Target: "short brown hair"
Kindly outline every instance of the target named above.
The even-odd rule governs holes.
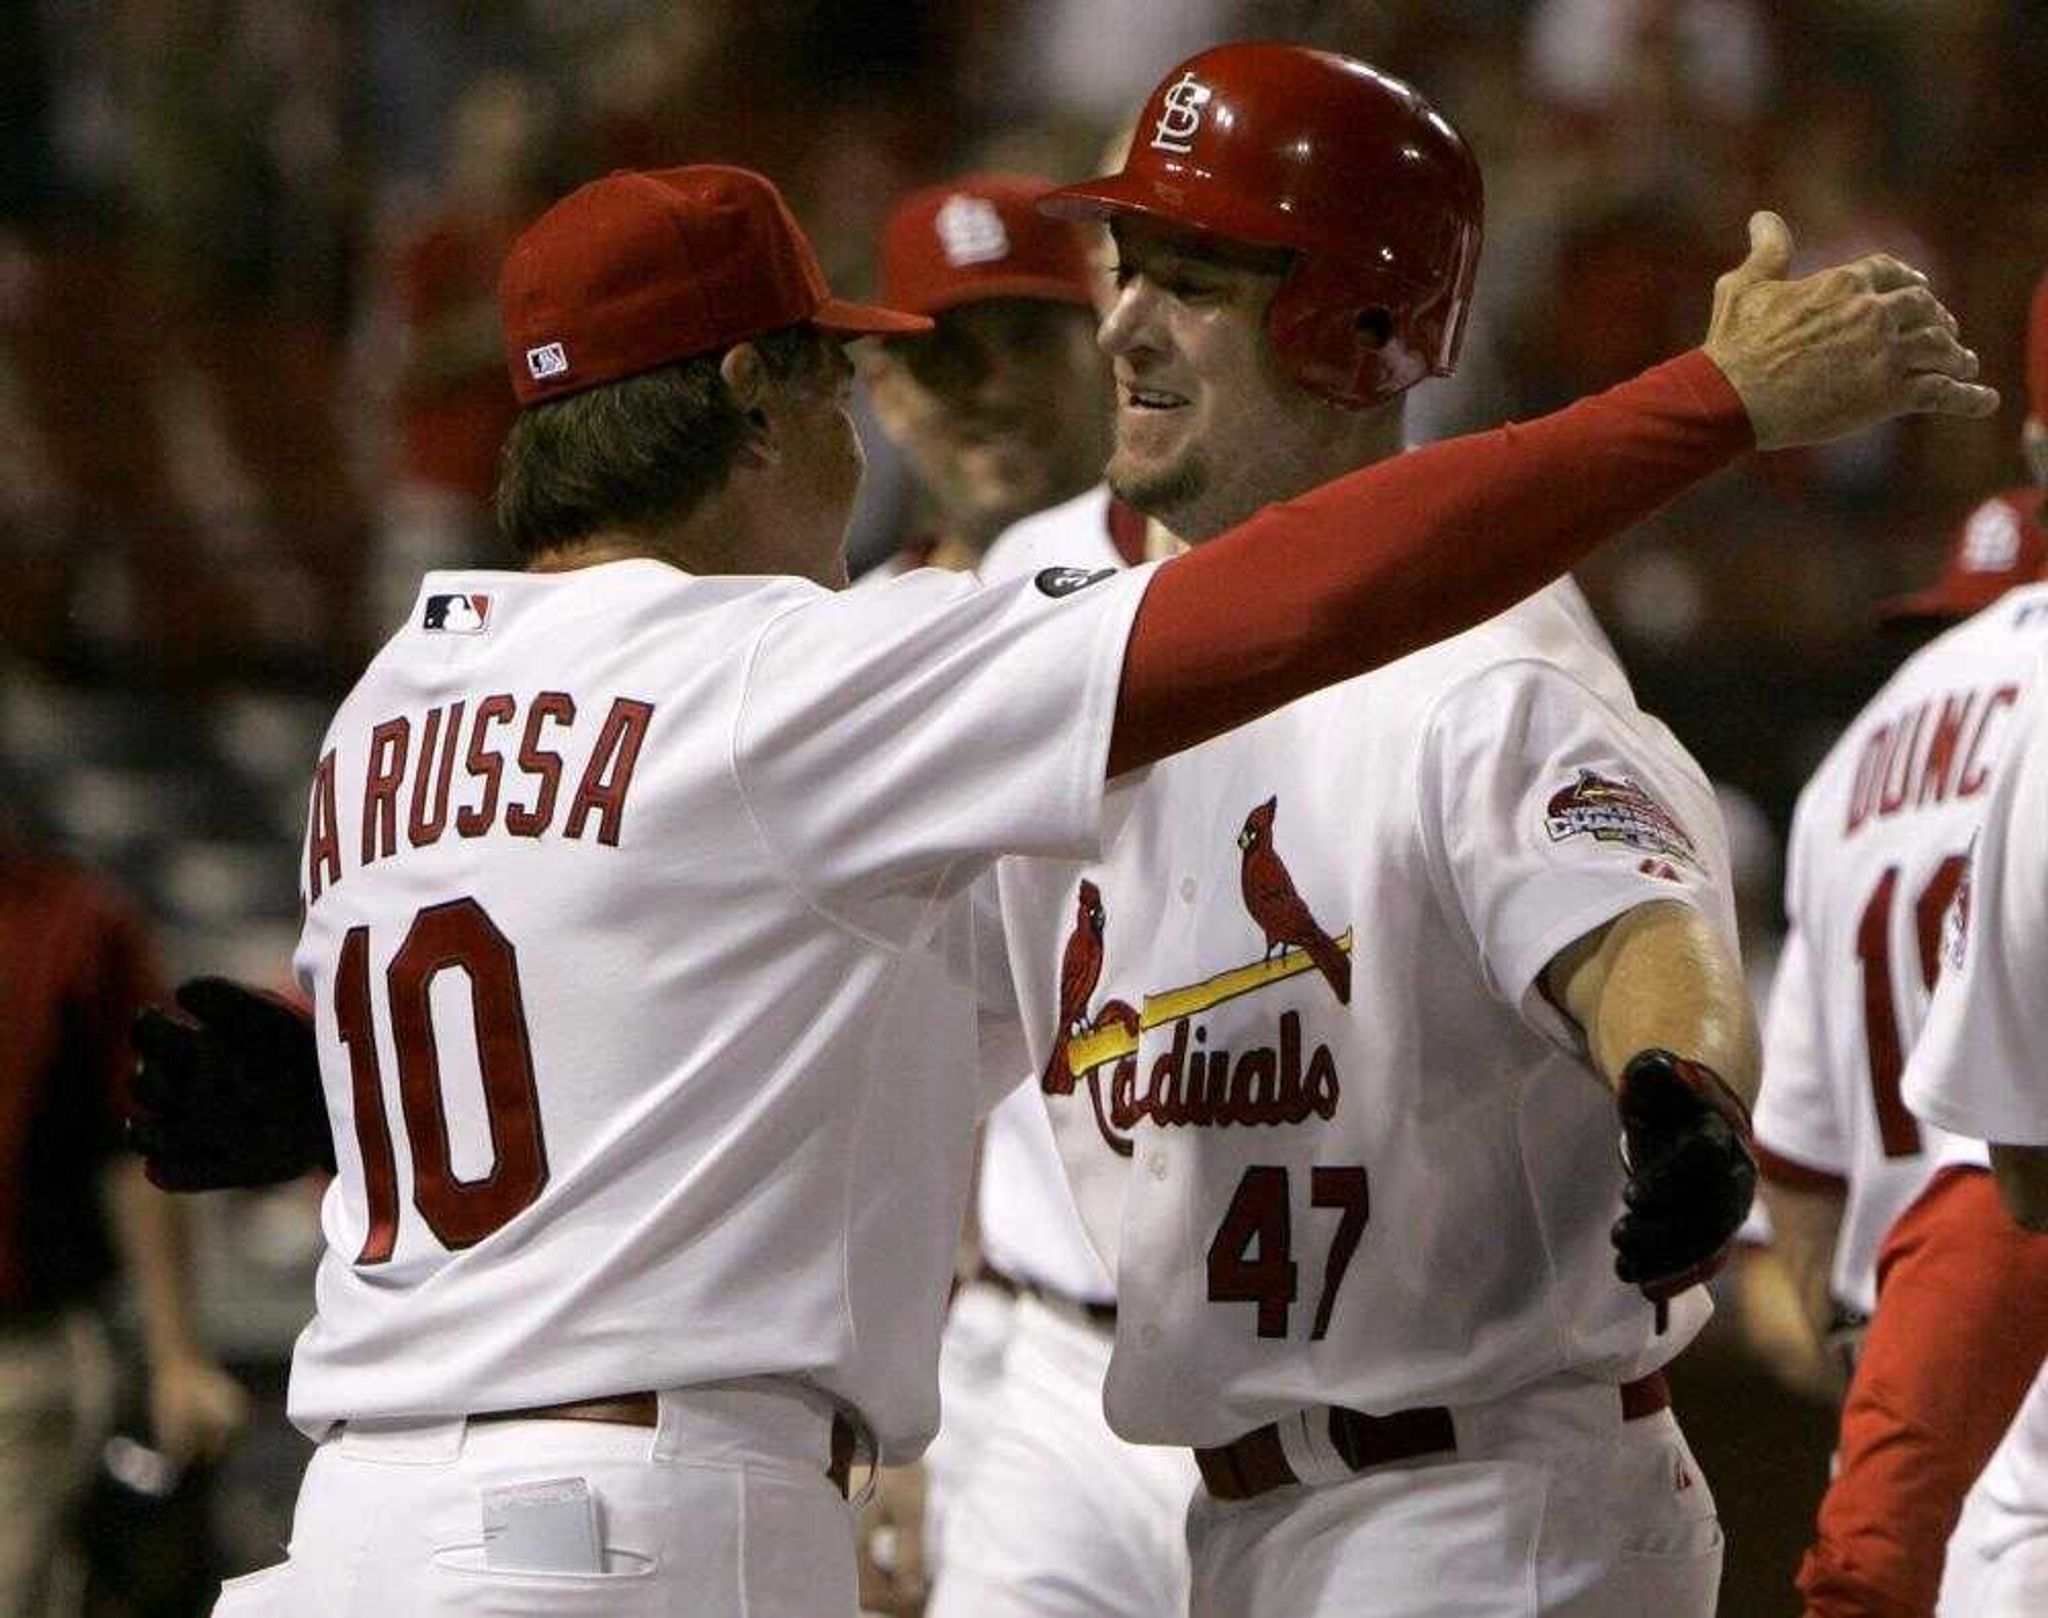
[[[745,419],[719,373],[722,352],[691,357],[584,391],[529,406],[518,414],[502,448],[494,506],[500,532],[521,556],[528,557],[604,529],[645,530],[677,521],[723,485],[745,431]],[[781,380],[808,374],[821,365],[827,338],[806,324],[751,338],[771,376]]]

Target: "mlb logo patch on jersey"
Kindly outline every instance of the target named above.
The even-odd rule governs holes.
[[[452,593],[429,596],[426,600],[422,623],[423,630],[460,634],[480,634],[488,625],[490,604],[488,596],[471,593]]]
[[[569,369],[569,363],[564,346],[559,342],[552,342],[527,349],[525,357],[530,376],[537,381],[543,381],[565,374]]]

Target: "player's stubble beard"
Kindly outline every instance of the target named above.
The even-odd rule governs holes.
[[[1397,397],[1363,411],[1350,411],[1316,401],[1292,424],[1268,414],[1245,425],[1266,430],[1242,435],[1263,440],[1264,448],[1257,458],[1226,463],[1230,476],[1218,477],[1202,435],[1191,437],[1171,460],[1144,467],[1125,465],[1120,452],[1112,456],[1105,477],[1115,497],[1152,518],[1185,543],[1196,544],[1228,531],[1268,506],[1290,500],[1324,484],[1401,452],[1406,401]]]
[[[1107,471],[1107,480],[1115,498],[1163,524],[1172,533],[1188,538],[1188,530],[1182,526],[1199,504],[1211,484],[1205,459],[1198,450],[1191,448],[1171,464],[1143,470],[1125,469],[1113,455]]]

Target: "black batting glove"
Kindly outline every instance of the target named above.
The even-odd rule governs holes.
[[[335,1161],[311,1018],[279,997],[220,978],[199,978],[183,984],[175,995],[185,1020],[150,1006],[137,1015],[132,1034],[138,1064],[130,1087],[129,1146],[143,1157],[148,1179],[165,1191],[195,1191],[263,1186],[288,1181],[319,1168],[333,1173]]]
[[[1625,1214],[1612,1226],[1617,1275],[1661,1307],[1672,1296],[1711,1277],[1724,1264],[1754,1198],[1757,1176],[1747,1109],[1708,1066],[1656,1049],[1639,1052],[1624,1069],[1618,1089],[1618,1105],[1624,1132]]]

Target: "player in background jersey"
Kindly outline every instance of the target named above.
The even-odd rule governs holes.
[[[145,1353],[151,1441],[179,1465],[216,1456],[243,1421],[246,1398],[207,1350],[195,1321],[186,1210],[147,1184],[134,1161],[120,1154],[121,1091],[134,1061],[125,1033],[140,1006],[160,991],[155,950],[134,905],[112,883],[15,835],[0,814],[0,1131],[0,1618],[60,1618],[82,1610],[70,1549],[75,1508],[89,1483],[117,1401],[116,1366],[96,1311],[117,1271],[131,1283]]]
[[[2038,660],[1983,812],[1968,871],[1943,929],[1941,973],[1923,1034],[1909,1061],[1903,1087],[1906,1104],[1924,1123],[1987,1143],[2001,1202],[2037,1249],[2048,1244],[2048,1048],[2039,1017],[2040,986],[2048,980],[2048,721],[2048,676]],[[2018,1618],[2048,1610],[2048,1366],[2037,1366],[2025,1403],[1971,1492],[1944,1570],[1939,1612],[1978,1618]],[[2048,1296],[2019,1280],[2006,1300],[2002,1329],[2042,1331]],[[1891,1302],[1882,1297],[1870,1353]],[[2030,442],[2041,443],[2038,394]]]
[[[973,173],[911,193],[893,207],[881,232],[877,286],[884,304],[931,317],[933,332],[858,345],[854,357],[882,430],[902,452],[919,483],[932,529],[855,581],[865,589],[920,566],[973,570],[996,532],[1093,484],[1110,450],[1111,393],[1106,361],[1097,348],[1087,233],[1037,212],[1052,181],[1020,175]],[[921,1604],[926,1575],[937,1562],[947,1513],[976,1459],[1002,1383],[1017,1289],[1003,1267],[1016,1242],[1067,1240],[1065,1255],[1093,1297],[1107,1289],[1061,1179],[1041,1105],[1022,1088],[995,1107],[984,1124],[968,1253],[950,1309],[940,1361],[941,1427],[919,1465],[885,1471],[872,1509],[885,1530],[886,1568],[863,1565],[867,1606]],[[1022,1073],[1027,1059],[1020,1044],[989,1052]],[[1133,1558],[1112,1552],[1103,1563],[1123,1572]],[[1181,1605],[1146,1596],[1137,1611]],[[1088,1404],[1100,1428],[1099,1379]],[[970,1558],[989,1548],[972,1537],[963,1543]]]
[[[1005,861],[1001,901],[1034,1057],[1085,1218],[1115,1261],[1119,1312],[1104,1398],[1123,1437],[1194,1448],[1206,1488],[1189,1518],[1195,1613],[1711,1612],[1722,1553],[1712,1506],[1655,1374],[1704,1318],[1693,1283],[1712,1271],[1749,1202],[1744,1093],[1754,1088],[1754,1031],[1736,957],[1719,818],[1700,772],[1634,699],[1574,589],[1560,584],[1480,629],[1165,762],[1113,794],[1116,834],[1099,862]],[[1050,211],[1110,223],[1120,290],[1101,328],[1121,393],[1111,489],[1196,545],[1344,470],[1398,454],[1404,388],[1449,367],[1478,249],[1478,174],[1456,133],[1414,92],[1358,63],[1289,46],[1226,46],[1182,63],[1152,93],[1122,172],[1056,193]],[[999,542],[990,558],[1094,518],[1086,496]],[[1617,1091],[1634,1169],[1613,1167]]]
[[[1107,1429],[1100,1398],[1114,1315],[1114,1289],[1073,1205],[1036,1086],[1021,1086],[994,1108],[984,1124],[975,1207],[979,1261],[953,1301],[941,1363],[943,1425],[928,1454],[934,1615],[1127,1614],[1133,1618],[1185,1608],[1188,1570],[1181,1521],[1195,1476],[1185,1454],[1125,1444]],[[1036,211],[1051,182],[977,174],[909,196],[893,210],[883,232],[879,294],[891,305],[933,315],[935,334],[866,344],[860,361],[882,424],[916,470],[940,516],[939,540],[901,553],[895,565],[980,563],[995,531],[1095,487],[1110,450],[1111,391],[1106,359],[1095,345],[1094,289],[1108,282],[1091,268],[1087,231]],[[1134,564],[1177,550],[1139,513],[1103,495],[1092,503],[1093,544],[1113,567]],[[1029,1062],[1023,1047],[1003,1045],[984,1055],[1022,1075]],[[1042,565],[1098,564],[1086,543]]]
[[[2014,1414],[2048,1346],[2048,1246],[2021,1234],[1999,1208],[1982,1144],[1915,1120],[1900,1096],[1901,1071],[1920,1034],[1940,965],[1940,926],[1960,882],[2016,704],[2048,637],[2038,486],[1985,501],[1962,527],[1940,581],[1884,608],[1886,618],[1965,620],[1914,654],[1849,725],[1800,798],[1792,828],[1786,883],[1788,930],[1770,1013],[1756,1130],[1775,1251],[1790,1273],[1814,1340],[1848,1383],[1838,1460],[1799,1579],[1812,1618],[1933,1611],[1946,1554],[1968,1558],[1974,1547],[1951,1537],[1968,1491]],[[2030,377],[2048,362],[2048,306],[2038,297],[2028,336]],[[2048,397],[2030,400],[2029,439]]]
[[[1883,258],[1791,283],[1764,216],[1753,260],[1720,282],[1706,345],[1565,412],[1344,475],[1186,556],[1103,580],[1053,576],[991,589],[928,568],[870,592],[845,592],[844,534],[862,463],[847,408],[847,338],[918,329],[916,317],[836,301],[780,196],[757,174],[714,166],[608,176],[559,202],[516,243],[499,284],[518,418],[498,491],[502,526],[529,562],[524,573],[440,574],[337,712],[310,790],[299,974],[315,1023],[225,983],[181,992],[197,1024],[153,1021],[137,1086],[139,1143],[166,1185],[250,1183],[334,1157],[316,1316],[295,1350],[290,1412],[316,1438],[287,1560],[226,1592],[219,1614],[530,1610],[845,1613],[855,1598],[844,1462],[864,1426],[888,1461],[914,1457],[936,1428],[936,1356],[977,1111],[973,879],[1004,851],[1084,859],[1100,846],[1105,783],[1482,619],[1746,449],[1835,435],[1905,411],[1982,415],[1997,403],[1918,274]]]
[[[920,565],[973,568],[996,535],[1020,519],[1068,498],[1097,479],[1111,446],[1111,395],[1106,363],[1096,346],[1086,236],[1074,226],[1039,214],[1035,205],[1052,182],[1028,176],[978,172],[911,193],[891,208],[880,237],[878,295],[932,318],[931,334],[865,344],[854,356],[882,429],[902,451],[936,520],[934,530],[862,577],[888,577]]]

